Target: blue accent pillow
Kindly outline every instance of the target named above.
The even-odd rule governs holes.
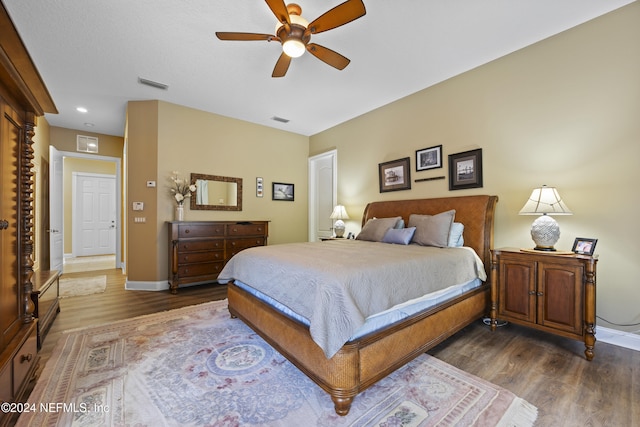
[[[411,227],[407,228],[399,229],[394,228],[387,230],[382,240],[383,243],[399,244],[404,245],[408,245],[411,241],[416,229],[415,227]]]
[[[448,247],[462,247],[464,244],[464,240],[463,236],[464,226],[462,223],[457,222],[453,222],[451,226],[448,242]]]

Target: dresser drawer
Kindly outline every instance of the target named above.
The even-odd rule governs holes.
[[[211,251],[220,250],[221,252],[224,248],[224,239],[210,239],[208,240],[183,240],[178,242],[178,251],[181,255],[184,252]]]
[[[180,224],[178,227],[178,237],[181,238],[212,237],[218,236],[223,237],[225,229],[223,224],[190,224]]]
[[[211,263],[204,263],[188,265],[183,265],[178,267],[178,274],[181,278],[184,277],[205,276],[210,275],[217,275],[222,269],[224,262],[213,262]]]
[[[222,262],[224,259],[224,250],[219,251],[195,252],[179,253],[178,258],[178,262],[180,265],[185,264],[207,262],[213,262],[218,261]]]
[[[265,224],[253,224],[227,224],[227,235],[230,236],[252,236],[250,235],[265,236]]]
[[[14,392],[20,389],[37,358],[37,331],[35,327],[32,332],[14,357],[13,360],[13,388]]]
[[[261,237],[257,237],[253,238],[247,238],[241,239],[227,240],[226,246],[227,256],[229,258],[234,255],[238,252],[244,249],[251,248],[249,247],[264,246],[265,244],[265,238]]]

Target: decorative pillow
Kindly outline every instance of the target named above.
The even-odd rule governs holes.
[[[455,210],[451,210],[434,215],[425,215],[411,214],[409,220],[409,227],[417,227],[413,237],[413,242],[424,246],[447,247],[451,228],[455,215]]]
[[[398,229],[394,228],[387,230],[382,240],[383,243],[389,243],[394,244],[407,245],[410,243],[416,229],[414,226],[409,228]]]
[[[449,236],[448,245],[450,247],[460,247],[464,245],[464,240],[463,236],[464,226],[462,223],[457,222],[453,222],[451,228]]]
[[[387,230],[395,227],[398,221],[402,219],[401,217],[394,217],[390,218],[375,218],[368,220],[356,238],[356,240],[364,240],[368,241],[381,242]]]

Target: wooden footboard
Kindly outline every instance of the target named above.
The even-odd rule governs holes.
[[[347,415],[354,397],[359,393],[416,357],[487,313],[489,298],[489,286],[485,285],[434,309],[418,314],[378,332],[373,333],[360,339],[346,343],[331,359],[327,359],[320,347],[312,340],[308,328],[271,307],[230,282],[228,289],[229,308],[231,315],[241,319],[331,396],[337,415]]]

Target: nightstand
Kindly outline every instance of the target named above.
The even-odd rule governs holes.
[[[596,278],[597,257],[573,254],[556,254],[552,252],[525,251],[515,248],[492,249],[491,284],[491,329],[495,331],[498,318],[558,335],[584,341],[586,360],[592,360],[594,356],[595,334]]]

